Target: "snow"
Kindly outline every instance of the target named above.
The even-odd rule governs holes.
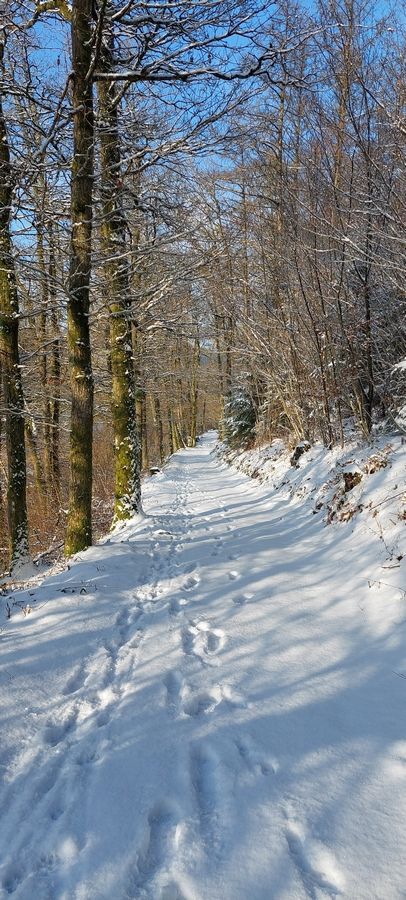
[[[116,528],[109,537],[73,560],[68,569],[2,598],[5,619],[1,622],[0,761],[0,896],[26,900],[260,900],[343,897],[353,900],[397,900],[405,897],[406,855],[406,688],[405,599],[403,578],[405,458],[399,438],[378,446],[329,451],[313,446],[293,468],[281,443],[233,457],[234,463],[261,474],[263,483],[226,464],[216,453],[214,433],[209,433],[195,449],[179,450],[161,472],[143,484],[144,515]],[[343,472],[360,471],[363,480],[343,495]],[[6,602],[12,607],[11,620],[6,619]],[[377,455],[383,468],[370,463]]]
[[[399,362],[393,366],[392,371],[401,370],[405,370],[406,368],[406,357]]]

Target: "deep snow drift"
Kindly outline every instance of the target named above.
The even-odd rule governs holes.
[[[396,446],[388,466],[352,489],[354,513],[327,525],[335,493],[317,483],[317,451],[304,455],[300,469],[280,478],[278,491],[230,469],[213,453],[215,436],[210,433],[195,450],[180,451],[144,489],[145,518],[130,523],[72,562],[71,568],[2,601],[0,690],[0,896],[39,900],[131,900],[260,900],[339,897],[361,900],[405,898],[406,875],[406,609],[401,583],[404,522],[399,516],[400,500],[387,503],[388,494],[399,497],[406,481],[403,447]],[[14,601],[12,617],[6,621],[6,603]],[[300,496],[299,481],[306,484],[307,500]],[[365,509],[379,503],[379,513]]]

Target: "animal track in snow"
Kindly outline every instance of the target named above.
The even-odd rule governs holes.
[[[333,854],[322,842],[307,836],[303,827],[295,821],[289,821],[285,834],[292,859],[298,870],[306,890],[313,898],[315,889],[319,888],[333,895],[340,895],[345,888],[345,879],[340,871]]]
[[[276,773],[278,769],[278,763],[273,759],[267,756],[265,752],[258,747],[250,736],[244,735],[236,740],[236,746],[240,756],[246,765],[249,771],[256,775],[259,773],[265,776]]]

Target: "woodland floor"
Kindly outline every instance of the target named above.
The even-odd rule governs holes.
[[[73,561],[72,566],[12,598],[33,611],[24,616],[16,606],[0,633],[0,777],[0,896],[34,900],[289,900],[343,896],[352,900],[399,900],[406,897],[406,646],[405,601],[400,591],[391,602],[367,585],[384,549],[361,522],[328,526],[297,496],[260,484],[226,466],[214,453],[215,434],[206,435],[196,449],[178,452],[144,490],[145,517],[134,520]]]

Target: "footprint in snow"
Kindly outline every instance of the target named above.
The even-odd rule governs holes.
[[[340,895],[345,890],[345,880],[339,868],[332,852],[320,841],[308,836],[305,830],[296,820],[289,821],[285,833],[291,857],[302,879],[305,889],[311,897],[315,897],[315,889],[325,890],[332,895]]]
[[[243,708],[247,706],[246,699],[229,685],[222,685],[216,684],[205,690],[196,690],[187,685],[183,686],[181,693],[182,709],[185,715],[193,718],[212,713],[222,703],[225,707],[238,708]]]
[[[184,682],[181,673],[176,670],[167,673],[164,679],[164,684],[166,691],[166,706],[169,712],[173,714],[176,714],[178,710]]]
[[[175,881],[171,880],[171,881],[162,887],[159,897],[159,900],[187,900],[186,895],[182,891],[179,886]]]
[[[138,649],[144,636],[144,631],[142,627],[138,627],[135,631],[133,635],[130,639],[128,643],[128,647],[130,650],[134,650]]]
[[[215,684],[210,690],[193,692],[188,689],[182,692],[185,696],[182,699],[183,711],[185,715],[193,718],[213,712],[216,707],[220,704],[223,698],[221,687]]]
[[[44,732],[44,742],[50,746],[53,747],[57,745],[72,732],[76,724],[78,713],[78,709],[72,709],[62,721],[49,721],[46,726]]]
[[[111,710],[107,708],[106,708],[99,713],[96,720],[97,727],[103,727],[109,723],[111,716]]]
[[[54,801],[54,793],[58,786],[58,778],[62,764],[63,757],[59,755],[48,766],[44,776],[38,780],[35,786],[35,803],[36,807],[44,803],[46,806],[49,802],[49,814],[52,819],[53,817],[50,811]]]
[[[142,601],[136,595],[134,599],[134,604],[131,610],[131,615],[130,620],[132,625],[138,621],[144,613]]]
[[[159,896],[152,885],[162,869],[168,867],[172,862],[178,846],[182,829],[177,808],[166,799],[154,806],[148,817],[148,823],[144,843],[139,852],[130,872],[126,896],[131,900],[144,895],[139,893],[143,890],[153,892],[153,896]]]
[[[222,846],[221,833],[221,810],[222,806],[221,779],[220,769],[221,765],[219,757],[211,745],[203,743],[192,746],[190,757],[190,777],[194,794],[200,831],[208,853],[218,856]]]
[[[194,655],[206,662],[208,657],[213,656],[224,646],[225,640],[224,632],[220,629],[216,629],[211,627],[210,623],[204,620],[198,620],[190,623],[182,630],[182,645],[185,653]]]
[[[246,593],[239,594],[232,598],[232,602],[237,606],[241,606],[253,599],[254,595],[251,593]]]
[[[82,662],[75,670],[68,680],[62,692],[65,695],[76,693],[83,686],[85,679],[85,668]]]
[[[21,883],[24,879],[24,873],[17,863],[10,866],[2,881],[2,886],[6,894],[13,894],[18,888]]]
[[[118,631],[118,637],[115,642],[118,649],[124,644],[127,638],[129,630],[130,624],[130,611],[126,608],[122,609],[116,617],[115,626]]]
[[[175,598],[170,599],[169,606],[169,613],[172,617],[180,615],[188,604],[188,601],[184,598]]]
[[[187,591],[189,591],[193,590],[197,587],[200,582],[200,578],[196,575],[189,575],[185,580],[183,584],[183,589]]]

